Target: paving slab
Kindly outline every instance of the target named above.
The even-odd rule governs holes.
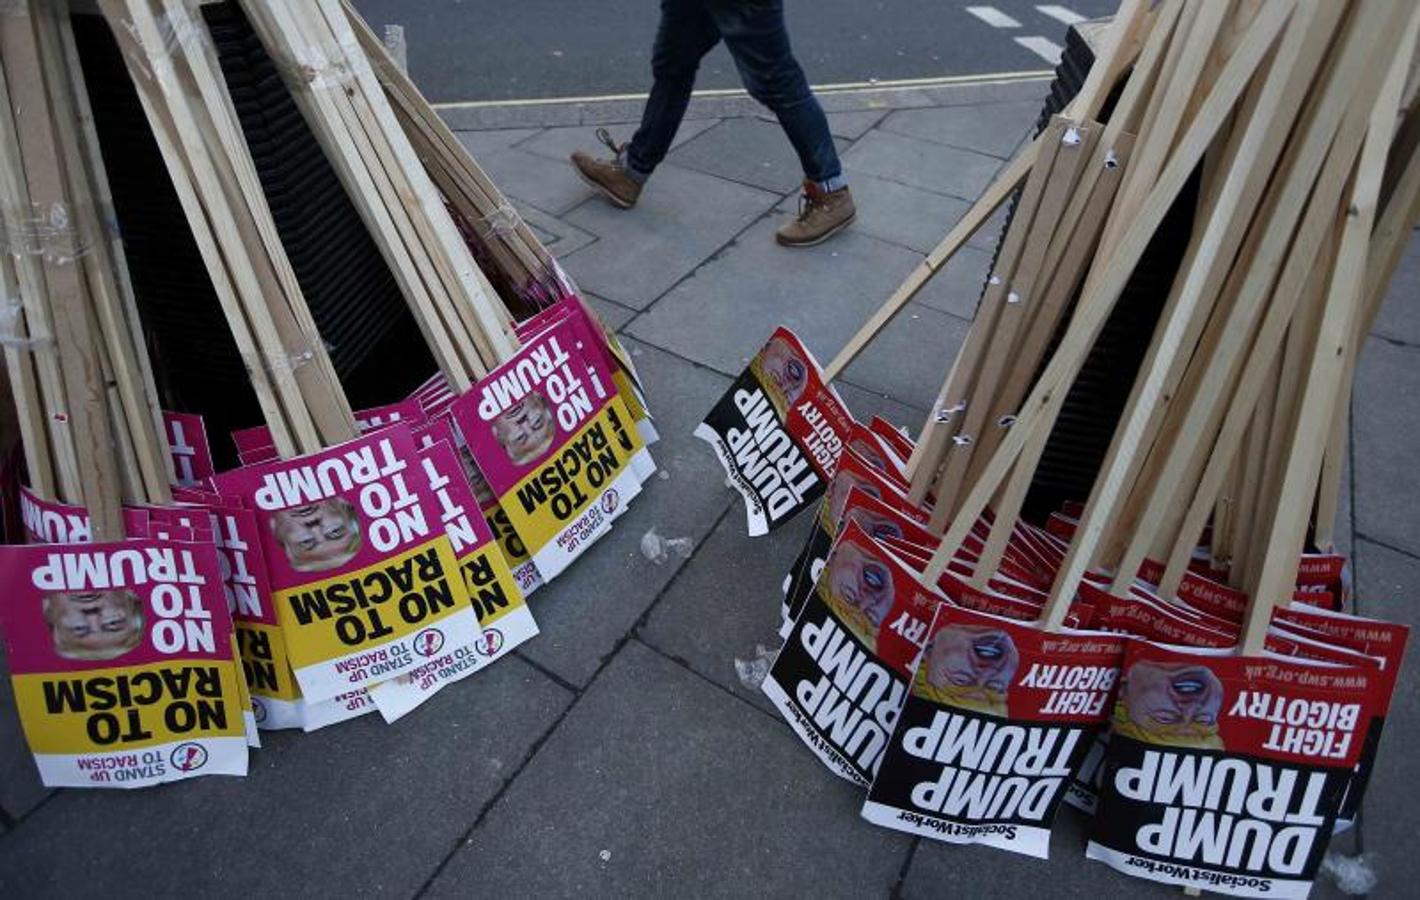
[[[907,185],[967,200],[975,199],[987,186],[1002,163],[999,158],[972,151],[950,148],[928,141],[875,129],[856,142],[843,156],[844,165],[851,177],[860,172],[885,178]]]
[[[1374,327],[1374,333],[1387,338],[1415,345],[1420,345],[1420,292],[1420,237],[1412,237],[1395,271],[1385,300]]]
[[[584,292],[584,296],[608,329],[614,332],[619,331],[637,312],[607,300],[596,295]]]
[[[910,841],[858,820],[859,790],[826,771],[785,726],[635,641],[627,645],[580,700],[432,886],[431,897],[468,897],[474,885],[481,896],[679,896],[702,897],[787,896],[843,897],[886,896],[895,882]]]
[[[910,434],[915,434],[921,425],[927,409],[910,406],[880,392],[861,387],[841,378],[833,384],[854,416],[865,423],[874,415],[878,415],[896,426],[906,428]]]
[[[1420,884],[1420,836],[1415,829],[1415,785],[1420,783],[1420,756],[1414,749],[1420,741],[1420,628],[1420,607],[1415,600],[1420,584],[1420,559],[1360,538],[1355,545],[1357,611],[1363,615],[1409,624],[1413,631],[1373,775],[1361,815],[1361,836],[1366,851],[1374,854],[1381,887],[1373,896],[1402,895],[1404,884]]]
[[[599,236],[601,240],[566,257],[563,262],[578,284],[597,294],[635,309],[644,309],[779,201],[777,195],[669,164],[660,167],[633,211],[620,210],[600,199],[584,204],[565,217],[574,226]]]
[[[595,195],[595,191],[581,180],[568,163],[551,160],[516,148],[505,148],[486,153],[476,158],[484,170],[505,195],[528,203],[555,216],[559,216]]]
[[[936,310],[912,301],[877,336],[845,371],[843,375],[857,386],[881,392],[920,409],[929,409],[970,327],[969,321]]]
[[[513,204],[521,216],[537,234],[544,247],[558,257],[567,255],[596,240],[595,236],[533,206],[525,201],[515,200]]]
[[[595,137],[596,125],[577,125],[545,129],[519,144],[517,148],[551,159],[565,162],[575,150],[581,150],[608,157],[609,152]],[[683,120],[671,145],[672,150],[722,121],[717,118],[687,119]],[[613,140],[619,143],[629,141],[636,131],[637,123],[631,122],[606,126]]]
[[[970,207],[968,202],[850,169],[847,174],[857,210],[853,230],[890,242],[925,255],[929,253]],[[780,204],[788,213],[797,210],[797,197]]]
[[[925,306],[969,320],[974,318],[978,302],[990,270],[994,252],[990,250],[968,245],[960,248],[917,294],[915,300]]]
[[[1038,100],[895,111],[879,125],[882,130],[910,136],[956,148],[970,150],[1004,159],[1010,156],[1033,129],[1043,107]]]
[[[796,190],[804,180],[804,171],[792,146],[777,120],[766,120],[755,117],[726,119],[670,152],[667,159],[674,164],[781,194]],[[838,141],[839,150],[847,146],[845,142]]]
[[[454,131],[455,135],[477,162],[482,166],[484,156],[513,146],[537,134],[542,129],[536,128],[504,128],[476,131]]]
[[[311,734],[267,732],[247,778],[210,777],[139,791],[71,790],[51,800],[0,842],[0,896],[111,897],[134,893],[146,896],[296,896],[409,895],[429,877],[572,699],[569,693],[518,659],[505,659],[476,677],[447,689],[396,725],[385,725],[376,714]]]
[[[1415,477],[1416,448],[1420,446],[1420,347],[1399,346],[1375,336],[1366,341],[1357,370],[1353,406],[1353,439],[1356,491],[1353,501],[1356,534],[1373,538],[1413,553],[1420,553],[1420,534],[1416,531],[1417,511],[1420,507],[1420,484]]]
[[[736,376],[776,326],[783,324],[794,330],[822,361],[826,363],[921,259],[916,253],[849,230],[827,243],[811,248],[783,248],[774,244],[774,230],[789,216],[777,212],[744,232],[736,241],[626,327],[630,334],[726,373]]]
[[[640,550],[642,537],[653,528],[664,538],[688,537],[698,545],[736,496],[726,485],[722,469],[708,446],[691,435],[695,426],[730,384],[720,375],[629,339],[627,344],[648,391],[648,399],[662,438],[650,449],[664,478],[654,476],[609,533],[562,575],[533,594],[529,602],[543,632],[521,651],[528,657],[572,684],[584,686],[686,561],[674,554],[661,566],[647,559]]]
[[[779,715],[757,685],[747,685],[738,677],[735,660],[754,661],[759,645],[774,651],[782,644],[778,636],[783,581],[789,566],[802,547],[814,522],[815,511],[809,510],[767,536],[747,537],[742,506],[738,505],[718,525],[654,609],[638,636],[651,646],[686,663],[697,672],[774,715]]]
[[[857,111],[832,112],[826,114],[831,134],[840,138],[855,140],[872,128],[888,114],[888,110],[861,110]]]
[[[19,819],[29,813],[50,795],[51,791],[43,786],[20,726],[5,652],[4,641],[0,639],[0,724],[0,767],[0,812],[12,819]]]

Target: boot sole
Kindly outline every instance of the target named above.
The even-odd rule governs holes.
[[[634,207],[636,201],[628,201],[618,196],[605,186],[584,173],[582,169],[574,164],[573,168],[578,177],[586,184],[596,190],[615,206],[621,209],[630,209]]]
[[[789,241],[776,234],[776,242],[782,246],[796,248],[816,246],[836,235],[856,221],[856,210],[852,215],[831,229],[811,240],[803,241]]]

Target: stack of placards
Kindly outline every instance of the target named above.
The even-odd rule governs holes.
[[[572,565],[624,513],[656,468],[646,448],[656,437],[632,360],[406,77],[391,69],[355,13],[337,2],[241,2],[400,288],[437,373],[409,395],[352,410],[288,254],[198,5],[156,0],[104,0],[98,5],[116,39],[183,214],[201,257],[264,420],[233,433],[239,467],[219,472],[200,410],[162,411],[160,386],[182,377],[153,366],[119,235],[102,224],[115,218],[66,3],[16,0],[0,21],[0,188],[4,217],[0,334],[24,452],[26,485],[18,492],[24,542],[0,547],[0,621],[24,731],[46,785],[130,787],[204,774],[243,774],[260,729],[317,729],[377,710],[389,723],[518,647],[538,632],[525,597]]]
[[[1413,76],[1420,11],[1413,3],[1129,2],[1122,6],[1082,93],[1040,135],[825,372],[790,331],[778,329],[696,432],[710,442],[745,501],[752,534],[764,533],[819,502],[813,532],[785,579],[785,641],[762,688],[821,762],[866,791],[862,816],[882,826],[952,843],[978,843],[1043,857],[1061,800],[1094,815],[1087,855],[1131,876],[1242,896],[1305,897],[1333,834],[1352,823],[1369,782],[1409,628],[1350,615],[1346,562],[1332,546],[1349,390],[1356,360],[1420,211],[1420,88]],[[1019,183],[1018,198],[970,331],[915,442],[854,420],[830,384],[834,376]],[[1027,495],[1068,393],[1150,241],[1191,179],[1200,186],[1187,248],[1090,495],[1051,515],[1025,515]],[[1094,121],[1117,76],[1129,72],[1105,124]]]

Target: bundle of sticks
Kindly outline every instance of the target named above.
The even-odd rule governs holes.
[[[129,271],[101,151],[130,135],[108,131],[100,148],[66,0],[14,0],[0,8],[0,199],[4,215],[2,344],[28,483],[18,487],[25,542],[0,545],[0,622],[23,727],[45,785],[132,786],[208,774],[243,774],[259,729],[319,728],[376,710],[391,722],[538,634],[524,598],[604,536],[656,471],[645,445],[656,438],[630,358],[499,192],[350,8],[337,1],[241,0],[240,5],[387,266],[437,370],[409,394],[410,377],[378,406],[353,410],[306,295],[330,285],[292,264],[302,227],[277,219],[223,66],[199,0],[99,0],[149,128],[190,232],[265,421],[233,432],[241,466],[217,472],[199,410],[163,410],[159,392],[185,373],[154,370]],[[181,695],[126,707],[128,730],[119,738],[117,714],[52,700],[59,684],[111,683],[153,669],[177,683],[200,670],[206,700],[194,714]]]
[[[13,382],[31,487],[41,495],[90,507],[101,535],[117,536],[120,500],[164,502],[170,477],[157,394],[128,275],[65,1],[10,3],[5,20],[4,186],[7,373]],[[336,2],[302,5],[250,2],[242,6],[258,29],[380,248],[447,383],[461,393],[518,348],[509,305],[526,315],[570,295],[572,288],[546,250],[353,11]],[[356,435],[354,419],[281,242],[197,3],[186,0],[106,0],[100,7],[110,20],[279,455],[309,452]],[[485,267],[504,289],[500,296],[484,273]],[[81,481],[79,459],[92,468]]]
[[[1346,589],[1333,538],[1350,387],[1358,355],[1420,210],[1419,9],[1407,2],[1124,0],[1081,93],[1010,163],[981,199],[826,369],[790,385],[780,358],[807,353],[781,328],[735,388],[746,421],[709,436],[752,507],[765,480],[760,455],[786,457],[750,392],[783,390],[798,397],[781,423],[827,488],[814,533],[786,581],[786,640],[764,689],[833,771],[869,788],[865,818],[944,841],[987,843],[1037,855],[1065,785],[1099,815],[1088,854],[1132,875],[1251,896],[1304,895],[1333,825],[1347,820],[1364,788],[1408,629],[1343,614]],[[914,444],[836,424],[830,382],[1003,202],[1018,198],[970,331]],[[1091,492],[1043,522],[1022,517],[1027,496],[1070,390],[1161,223],[1181,203],[1193,203],[1189,241]],[[1309,825],[1293,834],[1272,824],[1263,806],[1276,801]],[[1209,772],[1220,757],[1250,773],[1227,790]],[[1301,778],[1329,780],[1325,799],[1300,800]],[[1086,773],[1081,734],[1108,732]],[[868,670],[904,687],[908,697],[874,688]],[[824,420],[843,449],[825,463]],[[1180,199],[1192,179],[1199,185],[1196,201]],[[807,441],[796,415],[818,424]]]

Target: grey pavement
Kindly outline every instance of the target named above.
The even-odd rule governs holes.
[[[773,245],[772,231],[796,206],[792,159],[776,128],[737,100],[698,102],[676,148],[634,212],[615,211],[574,177],[562,158],[571,148],[593,145],[590,121],[627,137],[635,115],[602,105],[505,109],[462,137],[621,335],[641,370],[663,439],[652,450],[662,470],[605,540],[530,601],[543,633],[490,672],[449,689],[392,727],[370,717],[312,734],[268,734],[246,780],[210,778],[139,792],[44,791],[19,738],[7,681],[0,684],[0,897],[149,895],[454,896],[823,896],[827,897],[1048,896],[1089,897],[1180,896],[1083,860],[1086,820],[1063,810],[1048,861],[911,840],[860,820],[861,791],[825,771],[735,669],[776,644],[780,581],[809,524],[806,518],[765,539],[746,538],[741,508],[709,450],[689,432],[776,324],[789,324],[826,361],[948,229],[1032,127],[1046,87],[1037,81],[931,90],[837,95],[832,120],[862,212],[855,228],[817,248],[793,252]],[[1412,473],[1420,438],[1420,248],[1407,253],[1356,380],[1350,484],[1340,539],[1353,548],[1359,611],[1416,623],[1420,582],[1420,480]],[[840,389],[852,410],[916,430],[968,326],[996,237],[990,228],[959,254],[848,371]],[[1382,896],[1410,895],[1420,876],[1414,785],[1420,782],[1420,657],[1412,652],[1361,827],[1332,846],[1374,855]],[[692,556],[654,564],[638,550],[643,534],[692,539]]]

